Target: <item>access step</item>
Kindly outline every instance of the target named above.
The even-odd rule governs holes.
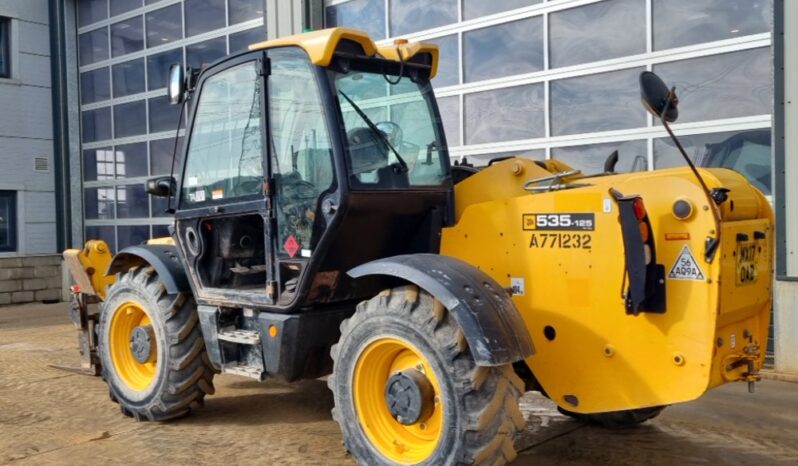
[[[222,373],[237,375],[252,378],[259,380],[263,380],[263,370],[260,368],[246,365],[238,363],[231,363],[223,366]]]
[[[253,330],[248,330],[238,329],[230,327],[222,330],[218,334],[217,338],[220,340],[239,344],[250,345],[258,345],[260,342],[260,336],[258,332]]]

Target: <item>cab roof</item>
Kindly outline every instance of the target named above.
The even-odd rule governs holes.
[[[431,79],[436,75],[438,62],[438,48],[436,44],[419,42],[409,42],[404,39],[396,39],[393,44],[377,46],[374,42],[365,32],[354,29],[338,27],[309,32],[270,40],[253,44],[248,47],[250,51],[287,46],[297,46],[305,50],[313,64],[325,67],[331,63],[333,55],[345,44],[349,45],[354,44],[358,46],[364,56],[368,58],[377,57],[395,61],[413,62],[429,66]]]

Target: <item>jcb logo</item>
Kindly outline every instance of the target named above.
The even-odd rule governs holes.
[[[585,230],[590,231],[594,230],[594,214],[590,213],[565,213],[563,214],[523,214],[522,219],[522,228],[527,231],[542,230]]]

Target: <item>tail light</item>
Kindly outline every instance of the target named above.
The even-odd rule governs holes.
[[[628,286],[624,292],[624,296],[627,314],[635,314],[642,312],[651,312],[660,313],[665,312],[664,266],[656,263],[656,255],[655,244],[650,222],[643,200],[640,196],[625,196],[616,190],[611,188],[610,193],[615,200],[619,208],[619,219],[623,239],[626,265],[625,276],[628,281]]]

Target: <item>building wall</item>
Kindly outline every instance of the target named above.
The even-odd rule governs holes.
[[[17,235],[17,251],[0,252],[0,257],[41,254],[51,254],[56,253],[53,160],[52,106],[48,7],[45,1],[22,2],[11,0],[0,0],[0,17],[10,17],[12,22],[11,35],[12,74],[10,79],[0,79],[0,168],[0,190],[16,191]],[[39,159],[39,170],[35,169],[35,159]]]
[[[704,157],[708,145],[730,140],[733,135],[745,132],[748,142],[756,140],[736,168],[747,172],[757,186],[770,193],[769,137],[772,108],[770,0],[452,0],[429,2],[421,0],[325,0],[327,26],[347,26],[365,30],[377,41],[390,44],[396,36],[438,43],[440,50],[439,74],[433,81],[446,131],[450,153],[458,159],[465,156],[479,164],[508,153],[535,158],[558,158],[588,173],[600,172],[604,159],[616,148],[620,154],[619,171],[642,170],[684,164],[671,141],[640,105],[637,78],[642,70],[653,70],[678,89],[681,117],[675,128],[692,156],[705,165],[737,162]]]
[[[84,237],[105,239],[114,251],[153,237],[164,236],[171,218],[163,213],[165,206],[163,199],[149,197],[144,190],[144,182],[151,176],[169,174],[172,150],[178,124],[179,107],[166,105],[165,75],[171,63],[178,62],[197,68],[266,38],[263,14],[265,0],[110,0],[73,0],[77,21],[74,47],[78,52],[72,61],[78,71],[77,96],[80,126],[80,148],[70,155],[73,176],[82,181],[82,187],[73,190],[73,202],[83,201],[73,207],[73,238],[74,244],[81,244]],[[179,132],[182,141],[184,129]]]

